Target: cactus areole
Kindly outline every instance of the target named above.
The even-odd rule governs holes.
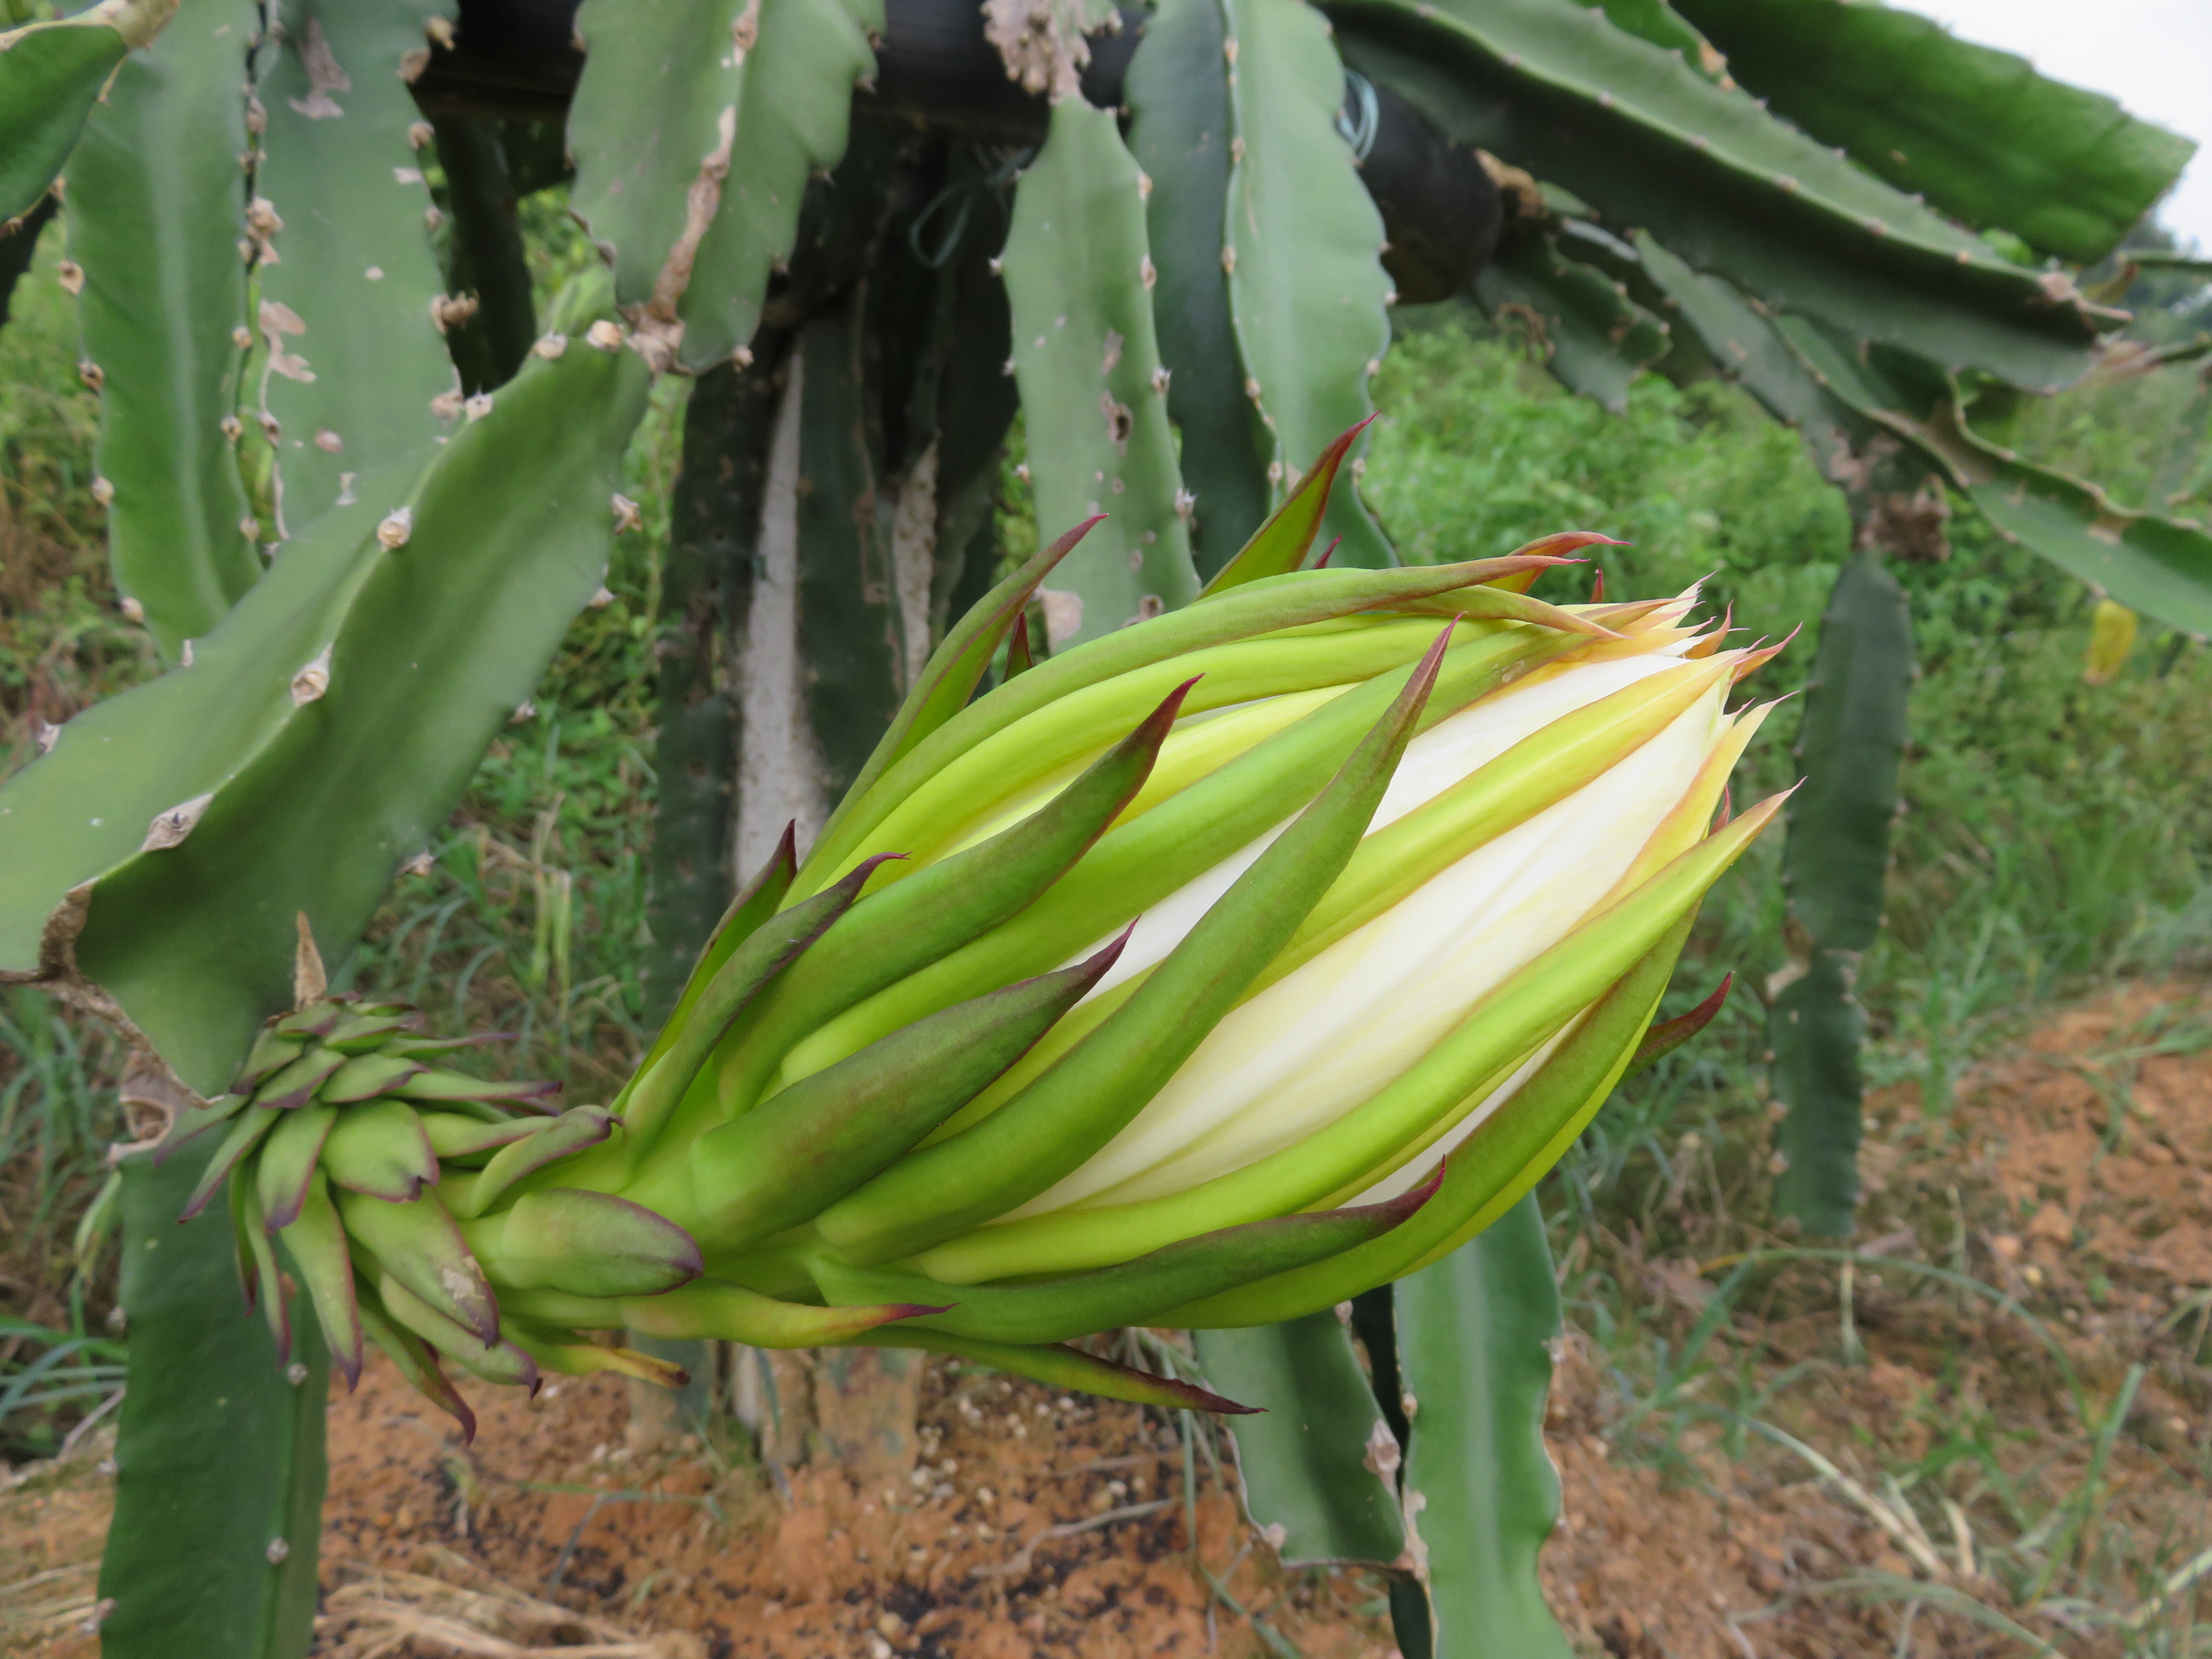
[[[932,1348],[1117,1397],[1233,1410],[1230,1402],[1066,1346],[1121,1325],[1242,1326],[1308,1314],[1435,1261],[1498,1218],[1558,1158],[1638,1054],[1687,1031],[1646,1031],[1698,899],[1773,815],[1778,799],[1726,821],[1724,783],[1765,711],[1729,712],[1729,689],[1769,653],[1735,649],[1690,617],[1696,598],[1554,607],[1522,590],[1590,535],[1557,536],[1502,560],[1384,572],[1301,569],[1341,444],[1197,603],[1040,661],[974,695],[1036,587],[1083,529],[1042,551],[954,627],[862,775],[802,863],[790,836],[730,908],[659,1037],[615,1100],[558,1111],[548,1085],[482,1083],[444,1064],[453,1049],[404,1006],[323,996],[269,1024],[228,1096],[179,1116],[159,1155],[202,1134],[225,1136],[189,1213],[227,1186],[248,1285],[273,1282],[279,1237],[349,1378],[373,1340],[428,1394],[465,1415],[447,1369],[507,1383],[605,1368],[675,1382],[664,1362],[594,1339],[608,1330],[783,1346],[863,1343]]]

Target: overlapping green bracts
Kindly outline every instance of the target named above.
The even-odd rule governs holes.
[[[2103,258],[2148,212],[2190,159],[2191,141],[2130,116],[2111,98],[2041,75],[2023,58],[1955,38],[1942,25],[1904,7],[1827,3],[1827,0],[1674,0],[1674,7],[1726,56],[1729,74],[1819,142],[1842,146],[1875,174],[1972,224],[2009,229],[2038,248],[2085,264]]]
[[[0,860],[12,872],[0,906],[0,979],[53,981],[106,1000],[149,1036],[188,1084],[210,1093],[224,1086],[264,1017],[289,1003],[295,915],[306,911],[325,942],[352,941],[395,869],[425,845],[459,795],[485,743],[533,688],[562,630],[605,575],[618,462],[645,403],[648,372],[635,355],[575,341],[556,360],[535,359],[483,419],[469,422],[436,453],[357,481],[358,502],[333,511],[297,539],[182,668],[86,712],[63,729],[52,751],[0,786]]]
[[[1231,161],[1223,255],[1244,385],[1272,441],[1267,475],[1278,501],[1337,434],[1362,422],[1373,411],[1367,383],[1389,344],[1393,285],[1380,260],[1383,226],[1336,121],[1345,97],[1343,70],[1324,18],[1301,0],[1222,0],[1227,21]],[[1335,562],[1354,567],[1388,568],[1396,558],[1352,487],[1332,492],[1327,531],[1343,540]]]
[[[875,69],[868,39],[885,27],[879,0],[725,0],[702,6],[663,0],[644,5],[590,0],[577,15],[588,57],[570,112],[569,142],[580,166],[572,205],[615,267],[617,301],[634,325],[652,333],[685,368],[702,369],[744,352],[754,334],[769,275],[793,250],[809,176],[835,166],[846,147],[853,88]]]
[[[1168,411],[1181,434],[1180,471],[1192,495],[1191,536],[1198,574],[1211,579],[1269,514],[1268,444],[1243,386],[1224,258],[1232,137],[1225,45],[1228,36],[1220,0],[1165,0],[1148,21],[1124,82],[1132,117],[1128,146],[1152,185],[1146,202],[1147,234],[1159,270],[1152,301],[1163,366],[1169,371]]]
[[[342,1364],[397,1331],[428,1346],[410,1362],[434,1396],[441,1364],[525,1382],[554,1353],[583,1364],[590,1330],[782,1346],[908,1342],[1159,1403],[1221,1405],[1071,1353],[1063,1343],[1128,1322],[1243,1325],[1310,1312],[1443,1257],[1522,1196],[1633,1060],[1698,897],[1771,816],[1773,801],[1710,830],[1727,775],[1758,719],[1724,712],[1728,687],[1761,659],[1686,625],[1692,599],[1558,609],[1515,590],[1558,558],[1547,549],[1459,568],[1297,572],[1322,503],[1301,493],[1270,523],[1247,569],[1200,605],[1070,648],[969,702],[967,693],[1067,544],[1046,549],[951,630],[838,817],[802,866],[787,844],[732,906],[637,1074],[606,1109],[582,1105],[533,1127],[495,1107],[467,1121],[425,1102],[474,1099],[483,1088],[423,1066],[405,1011],[319,1004],[273,1023],[224,1103],[185,1115],[176,1133],[222,1137],[201,1200],[228,1174],[246,1222],[275,1228],[303,1271]]]
[[[129,51],[149,45],[177,8],[177,0],[104,0],[73,15],[0,33],[0,221],[27,214],[60,173],[94,105]]]
[[[70,255],[82,272],[80,309],[85,359],[95,370],[100,400],[100,474],[106,488],[110,553],[117,588],[138,604],[167,662],[176,663],[185,641],[204,636],[258,579],[263,568],[234,449],[242,352],[234,335],[247,323],[247,268],[239,255],[249,198],[239,157],[251,148],[245,82],[258,16],[246,0],[191,0],[158,40],[120,64],[107,99],[94,109],[69,165]]]
[[[1025,414],[1029,460],[1040,524],[1071,525],[1101,514],[1111,514],[1054,577],[1068,621],[1055,625],[1052,647],[1097,638],[1186,605],[1198,589],[1185,510],[1188,507],[1168,420],[1169,375],[1156,343],[1152,292],[1156,273],[1149,247],[1141,173],[1121,141],[1113,115],[1073,96],[1054,105],[1049,137],[1019,184],[1002,264],[1012,315],[1015,372]]]
[[[1639,38],[1572,0],[1459,0],[1435,6],[1403,0],[1336,0],[1327,7],[1347,63],[1411,100],[1443,130],[1576,193],[1614,224],[1644,227],[1697,270],[1717,272],[1766,302],[1820,318],[1852,336],[1909,349],[1949,368],[1978,367],[2027,388],[2049,391],[2081,377],[2099,326],[2113,319],[2086,304],[2063,277],[2014,265],[1986,242],[1763,110],[1748,92],[1707,78],[1675,52]]]
[[[275,507],[279,538],[295,535],[333,507],[357,498],[356,485],[373,471],[429,443],[463,418],[459,384],[441,335],[452,309],[429,238],[431,203],[416,137],[424,137],[408,82],[428,60],[426,27],[438,19],[437,0],[287,0],[270,12],[276,31],[260,71],[255,122],[265,122],[248,225],[258,255],[249,401],[258,405],[276,459]]]

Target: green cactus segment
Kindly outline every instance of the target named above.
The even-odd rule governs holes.
[[[1687,22],[1669,0],[1577,0],[1580,3],[1600,9],[1614,27],[1678,55],[1708,81],[1719,81],[1726,75],[1727,64],[1708,40]]]
[[[176,0],[106,0],[75,15],[0,32],[0,221],[12,220],[30,211],[62,169],[115,70],[132,48],[147,46],[176,6]]]
[[[0,979],[91,979],[113,998],[189,1084],[208,1095],[225,1086],[268,1013],[289,1006],[298,913],[334,951],[357,937],[397,866],[427,843],[457,799],[485,744],[534,686],[563,629],[604,575],[619,458],[644,405],[648,372],[633,354],[601,352],[575,342],[558,362],[533,361],[489,416],[459,432],[420,474],[362,479],[362,497],[299,539],[196,652],[196,663],[90,709],[64,728],[53,750],[0,786],[0,860],[12,873],[0,902]]]
[[[428,50],[424,28],[440,0],[287,0],[271,13],[284,32],[263,70],[258,94],[268,123],[256,182],[271,253],[259,261],[252,399],[275,427],[278,530],[289,538],[349,495],[368,472],[433,441],[460,416],[455,377],[434,311],[445,290],[425,217],[433,210],[410,130],[419,118],[403,73]]]
[[[1814,1234],[1836,1237],[1849,1233],[1855,1201],[1863,1087],[1856,1053],[1864,1018],[1850,993],[1858,959],[1877,938],[1908,723],[1907,696],[1915,670],[1908,601],[1877,556],[1860,555],[1845,566],[1825,612],[1796,753],[1806,780],[1790,808],[1783,870],[1791,911],[1809,935],[1809,952],[1771,1006],[1768,1024],[1774,1095],[1788,1109],[1778,1135],[1787,1167],[1776,1189],[1777,1208]]]
[[[939,1309],[915,1316],[915,1327],[1025,1346],[1053,1343],[1146,1320],[1153,1310],[1196,1300],[1324,1259],[1388,1233],[1416,1213],[1437,1190],[1433,1181],[1384,1203],[1309,1214],[1291,1214],[1184,1238],[1129,1261],[1090,1273],[1019,1285],[954,1285],[898,1268],[856,1267],[825,1251],[809,1257],[809,1270],[830,1303],[932,1303]]]
[[[1112,634],[1129,622],[1184,606],[1197,589],[1167,404],[1168,378],[1157,346],[1151,289],[1153,277],[1139,167],[1121,143],[1113,114],[1072,96],[1054,106],[1049,137],[1019,185],[1002,262],[1012,311],[1016,375],[1024,410],[1038,523],[1069,526],[1102,513],[1111,514],[1062,565],[1054,580],[1080,607],[1073,628],[1049,641],[1053,649]]]
[[[2100,323],[2110,319],[2044,273],[2014,265],[1987,244],[1760,109],[1749,94],[1711,82],[1673,53],[1629,34],[1571,0],[1462,0],[1434,8],[1402,0],[1335,0],[1328,8],[1347,62],[1407,99],[1447,133],[1575,192],[1614,224],[1644,226],[1695,268],[1720,273],[1767,302],[1819,317],[1855,337],[1898,345],[1951,367],[1978,367],[2028,389],[2053,390],[2081,378]]]
[[[1364,422],[1341,434],[1313,463],[1233,558],[1222,564],[1207,582],[1200,598],[1210,599],[1247,582],[1297,571],[1304,567],[1322,523],[1338,472],[1367,422]]]
[[[446,242],[447,289],[455,297],[474,297],[477,307],[468,319],[448,324],[446,340],[467,394],[492,391],[518,373],[538,334],[516,190],[497,122],[489,118],[448,116],[433,121],[436,158],[447,180],[442,204],[451,222]]]
[[[312,1328],[300,1331],[289,1373],[263,1322],[240,1302],[229,1231],[211,1223],[182,1229],[174,1224],[183,1200],[201,1173],[198,1158],[179,1157],[157,1169],[143,1158],[123,1165],[123,1304],[129,1316],[131,1382],[121,1406],[114,1507],[97,1593],[110,1607],[100,1628],[101,1651],[115,1659],[163,1659],[179,1653],[238,1655],[243,1659],[291,1659],[308,1648],[315,1609],[319,1517],[325,1482],[324,1428],[327,1360]],[[283,1307],[283,1282],[266,1267],[258,1277],[261,1297]]]
[[[246,198],[238,156],[250,147],[240,85],[257,14],[244,0],[195,0],[152,46],[124,62],[106,100],[94,109],[69,167],[70,257],[84,271],[80,303],[85,358],[100,371],[101,427],[97,469],[108,487],[109,548],[118,589],[139,603],[166,661],[177,662],[185,641],[204,636],[262,574],[226,422],[234,416],[242,355],[232,336],[246,320],[246,274],[237,246],[246,233]]]
[[[2195,148],[2188,139],[2130,116],[2111,98],[2039,75],[2024,58],[1955,38],[1940,23],[1902,8],[1821,4],[1815,0],[1675,0],[1676,7],[1724,52],[1733,77],[1820,143],[1844,147],[1868,171],[1972,224],[2008,228],[2039,248],[2076,263],[2092,264],[2111,252],[2179,176]]]
[[[1244,1509],[1255,1528],[1273,1539],[1279,1559],[1290,1568],[1353,1563],[1385,1568],[1400,1563],[1407,1535],[1393,1480],[1397,1449],[1343,1322],[1332,1308],[1261,1329],[1194,1331],[1196,1354],[1206,1378],[1261,1413],[1234,1431]]]
[[[1152,185],[1146,204],[1147,236],[1159,268],[1153,302],[1162,363],[1170,374],[1167,410],[1181,434],[1180,471],[1194,497],[1191,536],[1198,574],[1211,578],[1248,541],[1270,512],[1267,465],[1273,447],[1246,394],[1222,258],[1231,165],[1231,125],[1225,23],[1219,0],[1166,0],[1149,19],[1125,79],[1131,152]]]
[[[1135,1370],[1063,1345],[1024,1346],[963,1338],[950,1333],[900,1326],[846,1340],[848,1346],[911,1348],[960,1358],[1013,1375],[1030,1377],[1052,1386],[1170,1410],[1187,1409],[1227,1414],[1244,1414],[1255,1410],[1194,1385]]]
[[[804,696],[823,799],[841,798],[858,777],[901,708],[905,656],[889,516],[870,510],[881,484],[870,441],[861,310],[850,303],[839,313],[810,320],[800,336],[799,489],[797,507],[797,600],[799,653],[806,666]]]
[[[1260,856],[1127,1000],[1051,1069],[975,1126],[908,1158],[820,1217],[821,1236],[858,1260],[878,1261],[908,1255],[1022,1204],[1069,1173],[1117,1133],[1195,1048],[1288,938],[1352,855],[1413,731],[1442,660],[1449,630],[1418,666],[1393,702],[1325,789]]]
[[[691,970],[708,946],[709,930],[730,902],[742,700],[733,683],[737,657],[750,606],[770,445],[781,392],[776,380],[785,354],[775,350],[744,369],[729,363],[695,380],[684,410],[683,463],[672,491],[670,544],[663,567],[656,657],[655,782],[647,993],[648,1018],[679,1006],[685,987],[704,983]]]
[[[1343,69],[1322,15],[1299,0],[1223,0],[1235,57],[1228,78],[1235,143],[1223,253],[1246,394],[1254,401],[1272,443],[1267,477],[1277,501],[1338,434],[1372,415],[1368,381],[1390,343],[1393,283],[1381,264],[1382,221],[1335,122],[1345,99]],[[1326,531],[1343,539],[1334,561],[1349,567],[1388,568],[1397,558],[1352,487],[1330,496]]]
[[[1776,1144],[1784,1164],[1773,1194],[1777,1212],[1795,1219],[1804,1232],[1822,1238],[1846,1238],[1852,1231],[1859,1189],[1856,1156],[1863,1132],[1863,1079],[1859,1059],[1867,1019],[1852,994],[1855,954],[1816,949],[1803,973],[1779,992],[1769,1010],[1770,1073],[1774,1097],[1789,1109],[1777,1129]]]
[[[1638,373],[1665,357],[1670,346],[1668,325],[1620,289],[1613,280],[1590,264],[1566,257],[1549,235],[1516,238],[1476,276],[1475,293],[1493,319],[1510,316],[1530,329],[1547,368],[1563,385],[1618,413],[1626,410],[1629,384]]]
[[[1531,1195],[1470,1244],[1395,1285],[1395,1295],[1399,1364],[1412,1431],[1402,1480],[1405,1504],[1422,1541],[1436,1659],[1472,1659],[1500,1652],[1534,1659],[1568,1659],[1574,1649],[1544,1600],[1537,1573],[1537,1554],[1559,1522],[1561,1488],[1541,1435],[1554,1342],[1561,1333],[1560,1307],[1541,1212]]]
[[[1916,668],[1907,597],[1878,557],[1860,555],[1845,564],[1824,614],[1796,753],[1806,781],[1790,804],[1783,873],[1791,908],[1820,949],[1863,952],[1874,945],[1880,927],[1890,838],[1908,729],[1908,695]]]
[[[654,325],[687,368],[702,370],[738,354],[753,337],[769,276],[793,251],[809,176],[832,168],[846,150],[853,87],[875,70],[868,38],[884,27],[880,0],[723,0],[699,7],[664,0],[643,7],[589,0],[576,19],[589,54],[569,114],[569,143],[580,165],[571,204],[614,264],[617,300],[635,324]],[[656,111],[650,123],[635,118],[645,102]]]

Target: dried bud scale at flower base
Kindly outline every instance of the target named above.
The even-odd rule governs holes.
[[[1716,826],[1729,775],[1765,711],[1729,712],[1729,688],[1771,653],[1730,649],[1692,617],[1696,596],[1557,608],[1526,596],[1534,577],[1596,536],[1559,536],[1498,561],[1387,571],[1304,569],[1340,445],[1196,604],[1034,664],[978,698],[975,688],[1078,531],[1043,551],[957,625],[803,865],[790,837],[729,910],[654,1046],[614,1102],[539,1117],[531,1101],[437,1068],[404,1010],[326,1003],[273,1024],[233,1097],[179,1124],[179,1134],[232,1124],[208,1187],[239,1168],[240,1230],[280,1225],[345,1366],[375,1340],[435,1397],[447,1368],[523,1382],[546,1369],[655,1369],[592,1334],[626,1329],[790,1347],[850,1342],[927,1347],[1118,1397],[1233,1409],[1214,1395],[1105,1363],[1066,1343],[1121,1325],[1242,1326],[1304,1315],[1425,1266],[1501,1215],[1558,1158],[1637,1055],[1700,897],[1773,815],[1778,799]],[[1651,1034],[1650,1046],[1680,1042],[1695,1018]]]

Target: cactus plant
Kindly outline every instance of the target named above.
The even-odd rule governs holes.
[[[1735,374],[1797,425],[1852,495],[1859,545],[1813,711],[1888,710],[1871,733],[1839,720],[1808,763],[1855,742],[1893,745],[1909,648],[1892,612],[1882,650],[1844,652],[1880,558],[1928,534],[1946,488],[2118,603],[2197,634],[2212,621],[2212,544],[2193,526],[2128,511],[1976,435],[1959,398],[1969,369],[2030,391],[2073,382],[2122,319],[1998,244],[2085,261],[2101,255],[2179,169],[2179,143],[1904,14],[1796,0],[1166,0],[1147,21],[1101,6],[994,6],[988,39],[1027,93],[947,111],[922,99],[921,131],[856,119],[855,89],[905,113],[898,22],[857,0],[613,7],[590,0],[569,113],[572,199],[604,260],[540,336],[523,327],[512,241],[483,240],[500,210],[497,171],[470,118],[428,94],[465,57],[496,54],[496,19],[454,21],[418,0],[130,0],[0,35],[0,216],[52,214],[64,164],[88,377],[102,396],[102,491],[118,581],[169,672],[70,723],[50,753],[0,787],[0,977],[47,982],[126,1023],[201,1095],[221,1097],[270,1022],[323,1005],[295,997],[297,917],[335,956],[356,939],[390,872],[421,844],[596,585],[621,509],[613,470],[655,372],[697,375],[665,638],[656,995],[674,1010],[639,1084],[605,1121],[538,1118],[514,1156],[454,1151],[438,1188],[511,1218],[554,1189],[518,1164],[564,1150],[605,1198],[606,1279],[673,1270],[670,1235],[607,1206],[634,1181],[711,1238],[734,1223],[684,1206],[677,1151],[775,1115],[725,1122],[655,1069],[706,1062],[710,988],[879,851],[921,851],[920,872],[876,871],[759,1007],[945,867],[917,786],[979,727],[978,709],[1020,710],[1033,733],[1119,678],[1146,687],[1146,704],[1083,728],[1092,752],[1122,740],[1170,689],[1139,644],[1290,625],[1268,594],[1482,610],[1460,628],[1571,648],[1569,615],[1521,599],[1517,578],[1301,570],[1317,528],[1340,564],[1388,565],[1389,539],[1357,500],[1357,433],[1401,254],[1389,250],[1370,115],[1486,153],[1474,173],[1511,198],[1479,295],[1536,321],[1548,362],[1577,390],[1613,401],[1644,367]],[[847,1314],[852,1343],[922,1341],[1073,1385],[1155,1389],[1052,1336],[1004,1273],[1009,1239],[1087,1279],[1079,1325],[1139,1314],[1246,1329],[1410,1273],[1409,1285],[1534,1286],[1534,1255],[1484,1231],[1570,1139],[1615,1075],[1662,990],[1679,934],[1664,928],[1591,985],[1577,1030],[1445,1164],[1434,1192],[1292,1225],[1267,1206],[1359,1197],[1297,1182],[1225,1199],[1215,1218],[1277,1229],[1227,1274],[1242,1243],[1152,1265],[1111,1259],[1133,1243],[1173,1251],[1147,1200],[1005,1217],[1012,1191],[967,1190],[966,1229],[923,1243],[922,1268],[805,1272],[812,1295],[872,1307],[960,1302],[967,1312],[867,1320]],[[453,1235],[303,1169],[428,1173],[401,1119],[416,1109],[379,1095],[283,1109],[237,1181],[248,1258],[262,1261],[250,1206],[300,1203],[293,1254],[351,1362],[333,1230],[350,1225],[394,1281],[359,1305],[426,1381],[422,1342],[483,1310],[428,1300],[398,1270]],[[1042,1020],[1068,965],[1125,918],[1084,884],[1142,844],[1189,875],[1324,793],[1389,699],[1373,684],[1304,717],[1328,741],[1218,825],[1172,847],[1207,780],[1165,796],[1077,860],[1035,906],[945,958],[990,963],[969,999],[1046,975],[1019,1017]],[[181,1623],[118,1591],[116,1652],[298,1652],[298,1571],[271,1569],[270,1516],[296,1516],[315,1452],[307,1423],[274,1389],[257,1395],[270,1456],[240,1462]],[[1488,1605],[1527,1607],[1525,1540],[1545,1512],[1540,1471],[1503,1455],[1490,1490],[1419,1472],[1455,1561],[1401,1600],[1407,1650],[1464,1639],[1486,1549]],[[514,1375],[615,1310],[672,1334],[711,1328],[823,1333],[823,1310],[762,1309],[806,1286],[759,1267],[757,1285],[601,1295],[514,1285]],[[1492,1339],[1547,1316],[1502,1295],[1492,1322],[1439,1291],[1402,1306],[1408,1374],[1455,1362],[1488,1387],[1456,1423],[1424,1418],[1416,1469],[1465,1456],[1487,1406],[1541,1391]],[[221,1453],[133,1389],[112,1564],[118,1586],[153,1584],[166,1486]],[[1842,1145],[1855,1038],[1839,964],[1825,940],[1793,995],[1817,1017],[1778,1064],[1803,1084],[1797,1134]],[[211,1386],[216,1360],[191,1343],[231,1316],[204,1262],[127,1284],[135,1366]],[[996,453],[1018,400],[1041,522],[1103,524],[1053,568],[993,593]],[[1791,827],[1801,909],[1881,792],[1824,787],[1817,764]],[[947,1154],[902,1147],[871,1182],[876,1197],[814,1194],[848,1240],[908,1237],[896,1195]],[[767,852],[765,780],[793,799],[811,836],[721,927],[733,842]],[[881,1043],[947,1012],[916,988],[954,971],[921,966],[873,995],[919,999]],[[527,1218],[485,1245],[486,1272],[530,1276]],[[1306,1495],[1326,1532],[1375,1495],[1357,1480]],[[1344,650],[1411,622],[1322,626]],[[183,1156],[131,1181],[148,1195],[189,1167]],[[1085,36],[1141,29],[1133,59]],[[1040,1053],[1101,1014],[1062,1013]],[[1005,682],[963,714],[969,691],[1002,660]]]

